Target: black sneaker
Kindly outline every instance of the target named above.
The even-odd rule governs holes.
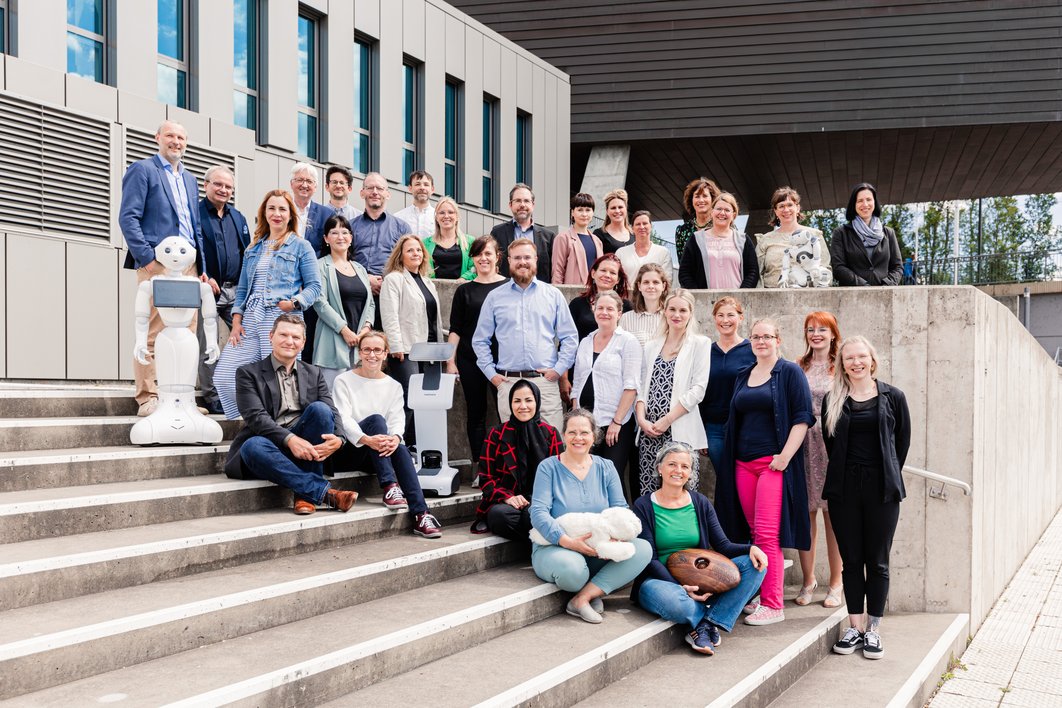
[[[710,656],[714,654],[713,644],[706,629],[711,626],[707,621],[702,620],[695,628],[686,635],[685,640],[695,652]]]
[[[721,634],[718,627],[708,621],[703,621],[704,630],[712,644],[717,648],[721,643]]]
[[[849,627],[838,641],[833,645],[833,652],[838,654],[849,655],[858,649],[864,646],[864,635],[854,628]]]
[[[863,654],[866,659],[881,659],[885,655],[880,636],[875,630],[870,630],[865,633],[864,637]]]

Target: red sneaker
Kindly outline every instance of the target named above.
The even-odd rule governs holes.
[[[426,538],[432,539],[441,537],[441,526],[432,514],[426,512],[416,517],[413,532],[416,535]]]
[[[384,506],[392,511],[402,511],[408,509],[408,503],[400,487],[397,483],[392,483],[384,489],[383,502]]]

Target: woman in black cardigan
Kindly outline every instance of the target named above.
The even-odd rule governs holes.
[[[687,624],[692,628],[685,639],[697,653],[712,655],[721,641],[720,630],[730,632],[744,605],[759,589],[767,564],[767,556],[755,545],[731,543],[722,531],[710,501],[696,490],[698,457],[689,446],[681,442],[669,442],[657,454],[655,467],[660,489],[637,499],[633,509],[642,521],[641,537],[652,546],[652,560],[632,585],[631,598],[646,610],[671,621]],[[664,565],[671,553],[690,548],[712,549],[732,559],[741,573],[739,586],[716,596],[698,594],[695,586],[680,585]]]
[[[822,401],[823,438],[829,457],[823,495],[827,503],[843,563],[842,577],[851,626],[834,646],[835,653],[850,654],[862,646],[865,658],[878,659],[884,655],[880,634],[880,624],[889,590],[889,554],[899,515],[899,503],[906,495],[901,473],[909,450],[911,430],[908,407],[903,391],[875,379],[879,360],[873,347],[864,337],[856,336],[843,340],[837,352],[834,383]]]
[[[881,209],[875,188],[870,183],[861,183],[853,189],[846,210],[847,223],[834,230],[830,245],[830,256],[834,277],[841,286],[859,286],[900,285],[903,272],[902,259],[896,234],[891,228],[883,225],[880,219]]]

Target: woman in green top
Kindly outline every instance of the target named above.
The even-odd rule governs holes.
[[[698,474],[698,457],[686,443],[671,441],[662,447],[656,458],[656,474],[659,479],[659,489],[638,499],[632,508],[641,520],[643,529],[640,536],[652,546],[652,560],[634,582],[630,596],[646,610],[671,621],[687,624],[692,628],[685,639],[696,652],[710,656],[721,642],[720,630],[730,632],[744,605],[759,589],[767,564],[767,556],[757,546],[732,543],[724,534],[710,501],[695,490]],[[735,588],[715,596],[698,594],[695,586],[680,585],[666,568],[666,561],[672,553],[691,548],[711,549],[731,558],[740,571],[741,580]]]
[[[472,237],[460,232],[460,213],[456,202],[448,197],[443,197],[437,204],[435,210],[435,229],[433,235],[423,241],[428,260],[429,272],[432,278],[471,280],[477,276],[470,252]]]

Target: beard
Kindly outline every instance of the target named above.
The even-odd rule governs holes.
[[[530,267],[528,268],[521,268],[520,270],[511,272],[511,276],[514,282],[523,287],[529,285],[534,279],[537,273],[537,268]]]

